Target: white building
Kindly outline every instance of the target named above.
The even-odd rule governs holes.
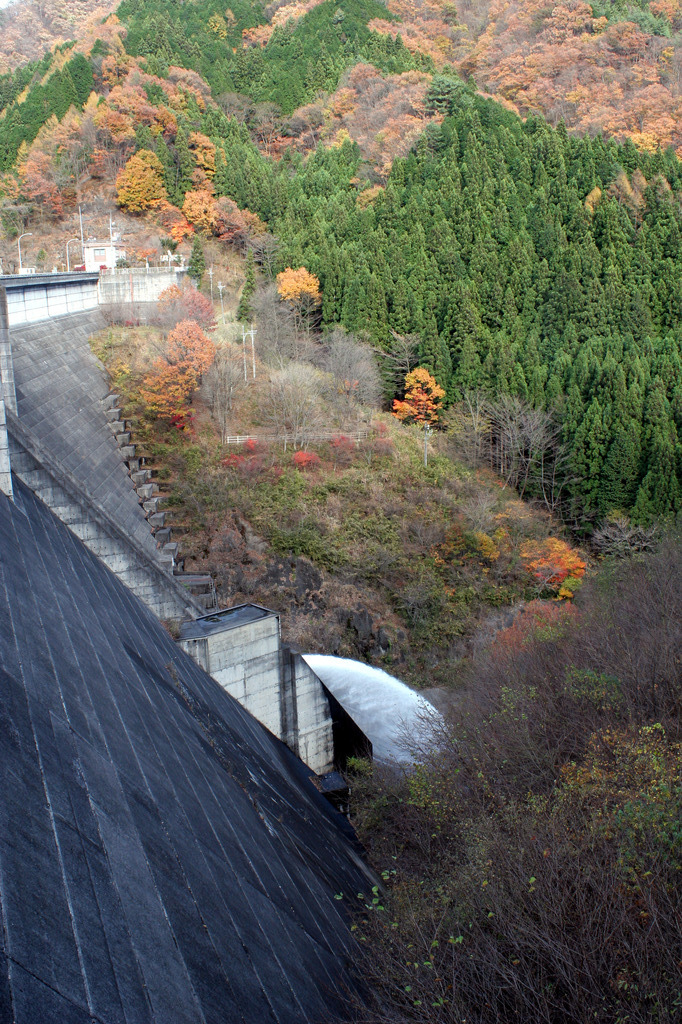
[[[126,253],[120,241],[110,239],[102,240],[90,238],[83,243],[83,255],[86,272],[115,268],[118,260],[126,258]]]

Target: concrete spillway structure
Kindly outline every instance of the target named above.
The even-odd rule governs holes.
[[[277,737],[281,739],[317,774],[322,775],[333,770],[335,759],[331,711],[323,686],[304,660],[281,643],[279,615],[257,605],[243,605],[215,612],[182,624],[178,643],[193,659]]]
[[[421,742],[430,745],[432,731],[442,726],[442,716],[423,696],[381,669],[350,659],[326,655],[305,654],[304,660],[322,681],[325,687],[344,708],[371,743],[375,759],[385,762],[409,763]]]

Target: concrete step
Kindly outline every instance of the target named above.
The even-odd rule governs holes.
[[[120,450],[122,458],[126,461],[131,460],[135,458],[135,445],[128,444],[121,446]]]
[[[170,543],[172,532],[170,527],[161,527],[155,531],[154,536],[158,547],[162,548],[165,544]]]
[[[148,516],[148,521],[151,527],[154,529],[162,527],[165,525],[166,512],[156,512]]]
[[[206,611],[217,608],[217,599],[214,581],[211,575],[207,573],[196,573],[179,571],[179,563],[174,572],[174,576],[192,595]],[[184,571],[184,559],[182,565]]]
[[[143,469],[131,473],[131,478],[136,488],[140,487],[149,481],[150,477],[149,470]]]
[[[148,517],[158,512],[158,498],[151,498],[143,502],[142,506],[145,512]]]
[[[142,501],[145,501],[152,498],[154,491],[154,484],[147,482],[140,485],[136,488],[138,495]]]
[[[113,424],[121,418],[121,411],[118,407],[114,407],[108,408],[105,407],[105,414],[107,421]]]
[[[102,400],[104,405],[105,409],[109,409],[114,408],[118,405],[119,399],[119,395],[114,393],[110,393]]]
[[[125,433],[125,426],[124,422],[119,419],[119,420],[109,422],[109,425],[112,430],[114,434],[119,436]]]
[[[131,474],[140,470],[140,460],[134,457],[130,457],[125,459],[128,469]]]
[[[130,445],[131,437],[130,433],[126,431],[123,431],[116,434],[116,438],[119,445],[123,448]]]
[[[169,542],[163,546],[162,550],[162,554],[171,556],[174,561],[177,559],[178,549],[178,544],[174,542]]]

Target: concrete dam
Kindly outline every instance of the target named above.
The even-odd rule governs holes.
[[[45,284],[32,280],[12,288],[0,290],[0,821],[0,1016],[17,1024],[126,1024],[318,1024],[319,1020],[349,1018],[351,1002],[362,998],[362,987],[348,967],[354,953],[348,911],[351,899],[378,884],[346,819],[336,808],[343,795],[336,767],[348,753],[369,748],[362,733],[301,656],[281,641],[279,616],[253,604],[218,610],[211,579],[185,573],[153,481],[87,339],[104,324],[93,281],[57,281]]]
[[[90,309],[12,326],[11,307],[16,319],[23,310],[37,311],[96,302],[97,275],[76,274],[67,283],[50,274],[46,283],[34,277],[13,279],[4,304],[0,287],[0,372],[3,381],[0,408],[0,485],[11,496],[13,474],[21,479],[158,618],[179,630],[177,644],[320,777],[328,775],[351,754],[369,748],[369,743],[303,658],[282,642],[278,614],[252,605],[220,610],[215,606],[215,592],[211,577],[185,573],[163,509],[159,507],[158,488],[136,452],[133,440],[101,367],[88,346],[89,335],[105,326],[98,302]]]
[[[174,284],[181,285],[186,273],[185,268],[118,268],[106,271],[9,275],[0,275],[0,288],[5,288],[7,295],[7,314],[10,327],[35,323],[75,313],[94,310],[102,306],[133,306],[157,301],[162,291]]]

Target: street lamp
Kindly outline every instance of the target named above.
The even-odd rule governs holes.
[[[32,233],[28,232],[20,235],[18,239],[19,264],[19,271],[21,272],[22,268],[21,245],[20,245],[22,237],[27,237],[32,235]]]
[[[73,242],[77,242],[81,240],[77,237],[74,238],[69,239],[66,244],[67,271],[70,272],[69,249],[69,245]]]

